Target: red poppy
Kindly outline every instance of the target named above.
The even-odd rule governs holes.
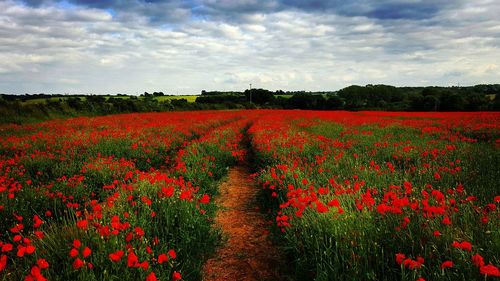
[[[172,280],[175,281],[181,280],[182,278],[180,273],[176,271],[174,271],[172,276]]]
[[[9,230],[13,233],[18,233],[20,232],[24,229],[24,225],[22,224],[17,224]]]
[[[148,276],[147,274],[146,281],[157,281],[157,278],[154,272],[151,272]]]
[[[32,279],[30,280],[41,281],[46,281],[46,279],[41,273],[41,269],[37,266],[33,266],[30,272],[30,275],[26,276],[29,278],[27,278],[29,281],[31,277]]]
[[[86,230],[88,228],[88,224],[89,224],[87,220],[83,219],[85,220],[81,220],[77,221],[76,226],[77,224],[77,227],[83,230]]]
[[[79,253],[77,249],[73,248],[72,248],[69,253],[70,257],[74,257],[78,256]]]
[[[40,268],[41,269],[45,269],[49,267],[49,263],[44,259],[42,258],[37,260],[37,264]]]
[[[130,267],[135,267],[138,263],[138,258],[135,254],[134,252],[130,252],[127,257],[127,266]]]
[[[466,241],[460,242],[455,241],[452,243],[452,247],[457,248],[468,251],[472,251],[472,244]]]
[[[472,261],[475,266],[480,267],[484,266],[484,260],[482,256],[478,254],[474,254],[476,255],[472,256]]]
[[[322,203],[318,201],[317,203],[316,201],[316,208],[317,212],[321,213],[325,213],[328,212],[328,207],[327,207]]]
[[[85,258],[89,256],[92,252],[90,248],[86,247],[85,247],[82,252],[83,257]]]
[[[208,204],[210,201],[210,196],[206,194],[204,194],[200,200],[200,202],[204,204]]]
[[[444,217],[442,221],[443,224],[446,225],[451,225],[451,221],[449,217]]]
[[[27,245],[26,248],[25,252],[28,254],[33,254],[36,248],[32,245]]]
[[[74,242],[72,243],[73,247],[77,249],[81,247],[81,241],[77,239],[72,241]]]
[[[405,259],[406,257],[405,255],[401,253],[397,253],[395,256],[395,257],[397,264],[401,265]]]
[[[446,261],[444,261],[441,265],[441,269],[448,268],[454,267],[453,266],[453,262],[448,260]]]
[[[5,269],[7,262],[7,257],[6,255],[2,255],[0,258],[0,272],[1,272]]]
[[[141,237],[145,235],[145,233],[143,229],[139,227],[137,227],[134,229],[137,236]]]
[[[3,244],[1,248],[1,252],[8,252],[12,250],[13,249],[13,245],[9,243],[5,243],[7,244]]]
[[[331,207],[340,207],[340,203],[338,199],[335,198],[331,200],[327,205]]]
[[[73,263],[72,265],[74,269],[78,269],[82,267],[84,264],[84,263],[80,258],[76,258]]]
[[[16,254],[18,258],[19,257],[24,257],[26,251],[26,247],[22,246],[18,246],[18,250]]]
[[[480,267],[480,273],[484,275],[494,276],[496,277],[500,277],[500,272],[499,268],[493,265],[489,264],[488,265],[484,265]]]
[[[158,257],[158,263],[161,264],[168,261],[168,256],[165,254],[160,254]]]
[[[36,215],[34,215],[33,220],[34,222],[33,227],[36,228],[40,227],[43,223],[43,221]]]
[[[176,251],[172,249],[168,251],[168,255],[172,258],[175,259],[177,256],[176,252],[174,252]]]
[[[122,250],[119,250],[115,252],[108,255],[108,256],[113,262],[117,262],[123,257],[124,253]]]

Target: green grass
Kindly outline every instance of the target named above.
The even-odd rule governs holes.
[[[498,162],[499,148],[494,146],[494,139],[473,143],[448,140],[446,130],[434,135],[421,135],[418,129],[400,126],[379,127],[374,125],[348,127],[336,123],[319,121],[316,125],[267,132],[261,131],[253,136],[257,162],[262,170],[259,175],[260,182],[264,184],[267,206],[273,210],[278,222],[277,235],[291,259],[297,280],[415,280],[421,276],[429,280],[476,280],[481,277],[479,269],[471,263],[471,256],[478,253],[494,265],[498,265],[500,248],[500,221],[495,212],[488,216],[480,214],[487,210],[500,189]],[[398,252],[413,260],[423,256],[425,263],[421,269],[409,269],[396,263],[395,256]],[[428,216],[423,215],[423,204],[443,207],[445,214]],[[472,253],[451,247],[454,241],[470,241],[474,247]],[[394,211],[381,211],[382,207],[404,198],[409,202]],[[337,200],[342,211],[332,205],[320,213],[318,203],[326,205],[333,200]],[[443,271],[440,267],[444,260],[453,260],[455,267]],[[270,150],[260,150],[257,144],[268,141],[271,145]],[[443,222],[444,216],[449,217],[451,224],[446,226]],[[417,209],[410,208],[410,202],[417,202]],[[481,222],[483,215],[489,219],[487,224]],[[406,191],[405,182],[411,184],[411,189]],[[465,186],[465,191],[460,193],[459,185]],[[437,199],[441,194],[446,199],[442,202]],[[440,231],[441,235],[436,237],[433,231]]]
[[[163,101],[175,99],[186,99],[187,101],[191,103],[195,102],[195,101],[198,96],[196,95],[178,95],[174,96],[163,96],[155,97],[155,99],[159,101]]]
[[[22,101],[22,104],[36,104],[45,103],[48,101],[64,101],[68,99],[73,97],[77,97],[84,101],[86,100],[85,96],[70,96],[68,97],[55,97],[45,98],[31,99],[24,101]],[[174,99],[185,99],[189,102],[191,103],[195,102],[195,101],[198,96],[199,95],[176,95],[172,96],[158,96],[153,98],[161,102],[162,101],[168,101]],[[131,97],[129,96],[106,96],[105,95],[106,99],[112,98],[123,99],[127,99]],[[139,96],[138,99],[143,99],[145,98]],[[288,95],[283,95],[286,96]]]

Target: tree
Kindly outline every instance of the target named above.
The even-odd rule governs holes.
[[[263,104],[268,103],[274,101],[275,98],[272,92],[268,90],[264,89],[252,89],[248,90],[249,89],[245,90],[244,94],[248,101],[258,104]]]
[[[298,93],[290,97],[288,101],[292,108],[307,109],[325,109],[326,101],[323,95],[314,94],[306,93]]]
[[[455,93],[447,93],[441,96],[441,110],[446,111],[463,111],[465,107],[466,102],[463,96]]]
[[[326,109],[343,109],[345,104],[345,100],[341,98],[336,95],[331,95],[327,100],[326,105]]]

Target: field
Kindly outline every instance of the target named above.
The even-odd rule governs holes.
[[[496,280],[500,274],[500,112],[432,113],[255,110],[251,111],[208,111],[126,114],[90,118],[82,117],[22,125],[0,125],[0,280],[202,280],[206,274],[205,264],[225,244],[226,228],[215,222],[216,215],[226,210],[217,201],[220,186],[235,167],[247,167],[253,171],[246,179],[259,188],[258,199],[242,203],[255,205],[269,222],[261,231],[270,233],[280,254],[270,251],[284,261],[288,278],[295,280]]]
[[[195,101],[197,97],[196,95],[176,95],[174,96],[160,96],[154,97],[154,99],[160,102],[175,99],[185,99],[189,102],[191,103],[195,102]],[[24,103],[27,104],[37,104],[46,103],[52,101],[66,100],[70,97],[52,97],[50,98],[46,98],[30,99],[25,101]],[[120,96],[116,95],[118,96],[112,96],[113,98],[124,99],[128,99],[132,96]],[[77,96],[83,101],[85,101],[85,96]],[[140,99],[144,99],[144,97],[137,97]],[[110,97],[106,96],[104,97],[108,98]]]

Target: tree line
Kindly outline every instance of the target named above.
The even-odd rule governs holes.
[[[371,85],[361,86],[353,85],[334,92],[307,92],[303,91],[291,92],[286,92],[279,90],[274,92],[264,89],[253,89],[242,92],[204,92],[196,99],[196,103],[217,104],[227,104],[225,105],[252,103],[262,107],[290,109],[335,110],[378,110],[401,111],[477,111],[500,110],[500,84],[492,85],[479,85],[467,87],[398,87],[387,85]]]
[[[481,85],[462,87],[398,87],[387,85],[369,85],[363,86],[353,85],[337,91],[316,92],[296,91],[272,91],[265,89],[248,89],[244,91],[202,91],[194,103],[182,98],[172,98],[158,101],[157,97],[168,96],[162,92],[144,93],[139,96],[130,96],[121,94],[113,95],[51,95],[47,94],[23,95],[0,94],[0,123],[17,122],[36,121],[59,117],[87,115],[91,116],[121,113],[184,110],[228,109],[245,109],[260,108],[326,110],[377,110],[400,111],[500,111],[500,84]],[[40,102],[32,102],[32,100],[43,100]]]

